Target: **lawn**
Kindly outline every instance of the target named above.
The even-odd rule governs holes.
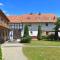
[[[24,45],[33,46],[60,46],[60,41],[42,41],[44,40],[38,41],[36,40],[34,42],[34,40],[30,42],[32,43],[28,43]]]
[[[2,56],[1,49],[1,45],[0,47],[0,60],[2,60]]]
[[[47,47],[23,47],[23,53],[27,56],[28,60],[60,60],[60,48],[55,48],[57,47],[53,48],[50,47],[51,48]],[[35,46],[37,45],[38,46],[60,46],[60,42],[52,41],[32,41],[31,43],[27,44],[24,45]]]

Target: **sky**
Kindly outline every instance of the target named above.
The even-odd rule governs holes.
[[[54,14],[58,16],[60,16],[60,0],[0,0],[0,9],[4,11],[3,12],[7,15],[19,15],[32,13],[36,14],[40,13],[43,14],[49,13],[48,14],[50,13]]]

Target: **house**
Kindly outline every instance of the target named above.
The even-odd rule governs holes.
[[[42,33],[42,35],[47,35],[53,33],[54,33],[55,22],[57,21],[57,17],[53,14],[23,14],[25,15],[15,16],[8,16],[8,18],[10,21],[9,25],[10,31],[11,33],[12,31],[13,39],[18,39],[23,36],[24,31],[24,27],[27,23],[29,30],[29,35],[33,37],[31,38],[36,38],[37,36],[38,30],[38,26],[41,25]]]
[[[2,43],[8,39],[9,29],[9,25],[8,27],[9,20],[6,16],[2,11],[1,9],[0,12],[0,43]]]

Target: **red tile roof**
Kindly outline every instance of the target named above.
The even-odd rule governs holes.
[[[14,16],[8,16],[8,20],[9,19],[11,23],[22,23],[20,22],[25,23],[33,23],[46,22],[51,22],[55,23],[57,20],[56,16],[53,14],[39,14],[41,15],[35,14],[30,15],[32,14],[24,14],[26,15]]]

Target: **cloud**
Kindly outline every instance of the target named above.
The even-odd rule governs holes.
[[[1,3],[0,2],[0,6],[3,6],[5,4]]]

